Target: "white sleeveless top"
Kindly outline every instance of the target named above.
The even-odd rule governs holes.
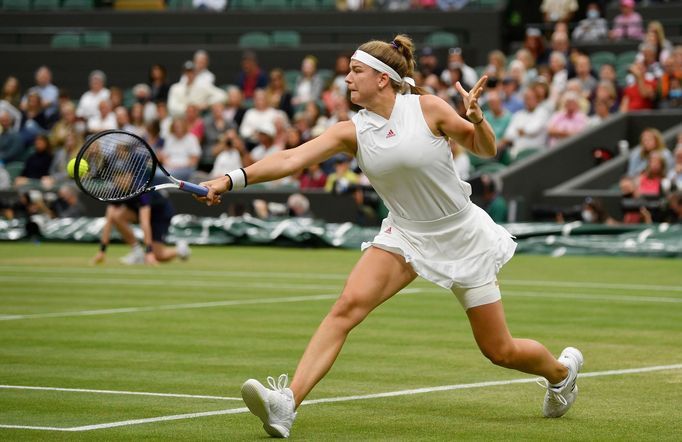
[[[401,218],[414,221],[427,221],[439,219],[458,212],[466,207],[470,200],[471,186],[460,179],[455,169],[450,147],[446,138],[434,136],[423,115],[418,95],[398,95],[389,120],[364,108],[352,118],[357,133],[357,162],[392,214]]]

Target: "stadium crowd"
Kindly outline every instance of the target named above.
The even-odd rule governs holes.
[[[321,70],[314,55],[305,56],[295,77],[276,67],[268,72],[260,67],[256,52],[244,51],[239,74],[228,86],[219,86],[215,80],[224,76],[210,71],[210,54],[200,49],[183,65],[181,78],[168,78],[166,66],[151,64],[146,78],[128,90],[109,84],[106,73],[95,69],[87,78],[88,90],[78,98],[59,88],[48,65],[36,68],[34,85],[21,85],[13,75],[5,79],[0,98],[0,189],[17,189],[22,197],[3,212],[9,218],[16,211],[39,212],[55,216],[75,216],[81,211],[76,192],[66,173],[66,165],[89,135],[107,129],[124,129],[145,138],[157,152],[163,166],[177,178],[198,182],[247,165],[279,150],[292,148],[319,135],[332,124],[352,118],[355,112],[347,97],[345,77],[349,69],[350,54],[339,54],[334,65]],[[455,145],[454,164],[463,179],[484,164],[506,165],[545,149],[549,149],[616,114],[646,109],[682,108],[682,46],[672,46],[658,20],[644,23],[632,0],[620,0],[622,12],[609,24],[602,16],[601,3],[591,3],[584,18],[569,23],[577,7],[577,1],[543,2],[542,10],[550,31],[529,27],[520,48],[509,55],[497,50],[489,52],[487,66],[470,67],[460,47],[450,48],[444,60],[430,46],[419,49],[416,84],[445,99],[464,117],[463,103],[453,86],[458,81],[468,90],[483,73],[488,76],[487,91],[482,100],[486,116],[497,136],[498,154],[492,162],[477,159]],[[678,199],[682,186],[682,135],[671,152],[657,129],[644,130],[639,145],[631,149],[628,169],[620,184],[623,195]],[[329,192],[356,192],[358,203],[368,205],[368,214],[377,208],[376,198],[367,197],[368,182],[351,158],[337,157],[266,186],[277,188],[299,190],[319,189]],[[571,44],[576,41],[602,41],[628,39],[640,41],[639,50],[627,57],[605,59],[582,53]],[[626,215],[622,222],[644,222],[652,219],[642,210],[636,215]]]

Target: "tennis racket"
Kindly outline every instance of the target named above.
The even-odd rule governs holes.
[[[108,130],[100,132],[89,138],[77,154],[74,166],[74,176],[76,183],[83,192],[100,201],[113,202],[126,200],[147,192],[167,188],[175,188],[204,197],[209,192],[206,187],[179,180],[170,175],[159,162],[151,147],[140,136],[121,130]],[[169,182],[150,186],[158,167],[165,175]]]

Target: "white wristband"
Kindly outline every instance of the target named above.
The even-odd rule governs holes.
[[[247,185],[247,180],[246,173],[243,168],[241,168],[232,171],[225,175],[230,177],[230,186],[229,191],[239,190],[245,188]]]

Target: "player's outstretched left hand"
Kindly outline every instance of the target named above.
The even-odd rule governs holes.
[[[473,122],[480,122],[483,118],[483,113],[479,105],[478,100],[484,90],[488,80],[488,76],[484,75],[477,82],[468,92],[464,89],[459,81],[455,85],[456,89],[462,97],[466,111],[466,115],[469,120]]]

